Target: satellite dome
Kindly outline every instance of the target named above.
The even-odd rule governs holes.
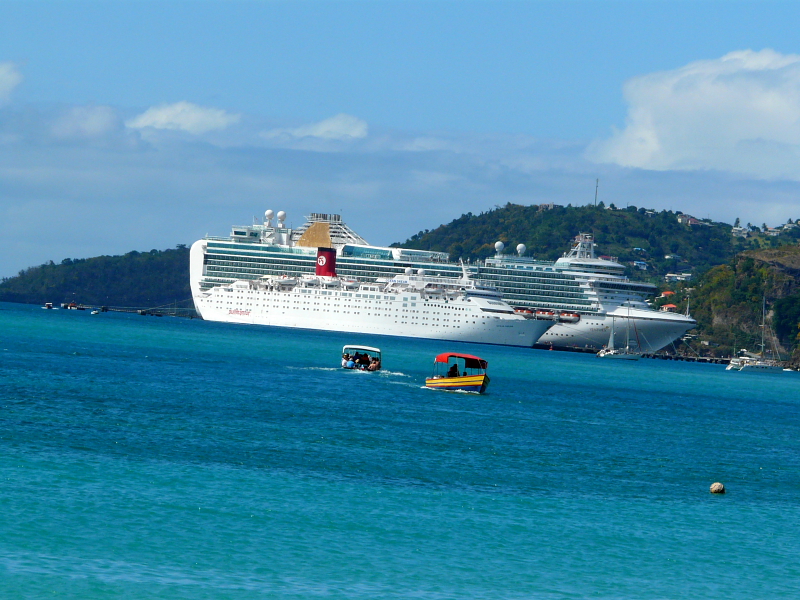
[[[267,209],[264,214],[266,220],[271,220],[274,216],[274,211],[270,209]]]
[[[504,243],[501,241],[497,241],[494,246],[497,253],[502,253],[502,252],[505,247]]]
[[[407,267],[405,270],[405,274],[410,277],[413,273],[413,269],[411,267]]]
[[[420,268],[420,269],[417,270],[417,274],[421,277],[425,276],[426,272],[425,269]]]
[[[525,254],[527,248],[526,248],[525,244],[521,243],[517,245],[516,250],[519,256],[521,256]]]
[[[277,215],[278,220],[282,222],[286,219],[286,215],[285,211],[282,211],[282,210],[278,212]]]

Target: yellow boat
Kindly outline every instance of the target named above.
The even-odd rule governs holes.
[[[474,355],[454,353],[444,353],[437,356],[434,361],[434,372],[432,377],[426,379],[426,387],[454,391],[466,391],[484,394],[490,380],[486,372],[488,362]]]

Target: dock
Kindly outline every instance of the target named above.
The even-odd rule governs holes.
[[[81,310],[98,310],[101,312],[114,312],[136,314],[143,316],[148,316],[163,317],[165,316],[195,319],[201,318],[194,308],[179,307],[174,305],[155,307],[130,307],[100,306],[80,304],[76,304],[74,309]]]
[[[661,360],[666,360],[707,364],[715,364],[726,365],[730,363],[730,357],[723,358],[719,357],[691,356],[693,355],[662,352],[648,353],[642,354],[642,358]],[[535,344],[534,349],[549,350],[564,352],[573,352],[595,354],[599,351],[593,348],[575,346],[571,347],[552,347],[548,344]]]

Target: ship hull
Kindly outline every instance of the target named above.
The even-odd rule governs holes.
[[[466,294],[428,297],[415,290],[392,292],[373,285],[351,291],[334,278],[326,281],[304,281],[302,285],[293,284],[288,290],[281,287],[289,279],[277,279],[268,284],[240,281],[202,291],[200,284],[199,269],[193,270],[191,283],[195,307],[199,315],[206,320],[230,323],[403,337],[526,347],[531,347],[555,321],[528,319],[515,313],[504,303],[494,298],[477,297]]]
[[[532,347],[552,323],[547,321],[527,320],[504,322],[498,318],[472,324],[442,325],[407,322],[403,323],[390,319],[366,317],[362,315],[347,315],[334,318],[324,312],[317,315],[303,314],[302,308],[270,309],[248,309],[236,308],[216,309],[205,306],[203,300],[195,301],[198,312],[204,320],[240,324],[328,331],[335,332],[418,338],[448,341],[528,347]]]
[[[583,315],[579,323],[559,323],[542,335],[538,343],[558,347],[600,349],[607,344],[613,322],[615,318],[618,336],[626,319],[630,319],[631,345],[644,352],[654,352],[668,345],[696,326],[696,322],[682,315],[657,311],[646,311],[638,309],[630,310],[630,318],[626,308],[616,312],[593,315]]]
[[[440,389],[450,391],[463,391],[482,394],[484,393],[489,382],[489,377],[485,374],[477,375],[454,377],[426,378],[426,387],[434,389]]]

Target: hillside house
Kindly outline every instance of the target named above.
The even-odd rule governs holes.
[[[732,236],[737,237],[746,238],[749,236],[749,232],[747,228],[735,226],[731,231]]]

